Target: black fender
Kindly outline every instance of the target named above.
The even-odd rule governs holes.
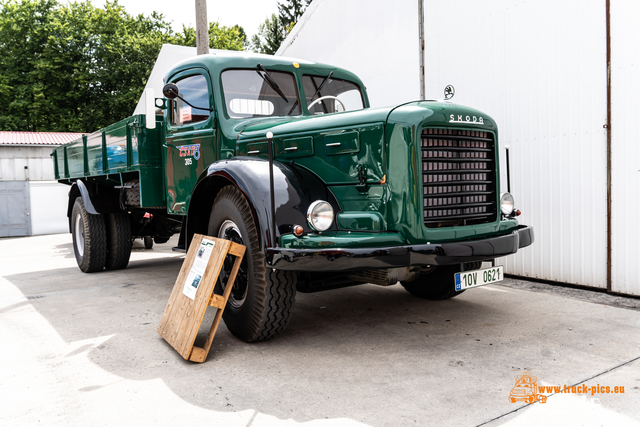
[[[264,253],[267,247],[272,247],[270,230],[271,218],[269,174],[269,162],[265,159],[239,156],[231,159],[222,160],[212,163],[201,175],[193,191],[189,206],[187,221],[187,247],[195,233],[207,235],[209,218],[214,200],[221,188],[227,185],[234,185],[245,195],[252,209],[256,227],[259,233],[260,250]],[[331,204],[336,215],[341,209],[335,197],[322,180],[308,170],[293,163],[273,162],[276,238],[277,242],[282,235],[291,233],[292,225],[301,225],[306,233],[314,232],[307,223],[306,215],[309,205],[316,200],[324,200]],[[337,230],[335,220],[329,230]]]
[[[89,191],[83,181],[77,179],[71,186],[69,193],[69,200],[68,207],[67,216],[70,217],[73,206],[77,197],[81,195],[83,202],[84,206],[87,213],[95,215],[99,213],[95,208],[92,202],[91,197]]]
[[[119,191],[107,186],[103,186],[90,182],[88,183],[79,179],[72,183],[69,191],[67,215],[69,219],[69,229],[71,233],[71,215],[74,203],[77,197],[82,197],[83,203],[86,211],[90,214],[95,215],[107,213],[117,212],[121,210],[119,200]]]
[[[95,215],[99,214],[95,208],[93,204],[88,190],[85,184],[81,180],[77,180],[72,184],[68,194],[68,206],[67,215],[69,223],[69,232],[72,233],[71,224],[71,215],[75,201],[78,197],[82,197],[83,202],[85,209],[87,213]]]

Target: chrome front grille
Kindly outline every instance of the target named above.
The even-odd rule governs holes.
[[[440,227],[477,224],[491,222],[496,218],[497,201],[496,196],[496,173],[493,135],[487,132],[471,130],[433,129],[429,128],[422,131],[421,139],[423,192],[423,207],[425,227]]]

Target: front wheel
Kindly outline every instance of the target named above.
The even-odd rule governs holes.
[[[241,192],[233,186],[226,186],[217,194],[210,216],[208,230],[209,235],[243,244],[247,249],[238,272],[226,307],[223,314],[223,318],[229,330],[237,337],[246,342],[255,342],[269,339],[279,334],[288,323],[295,298],[296,275],[291,272],[271,269],[265,267],[264,257],[260,250],[258,236],[249,203]],[[216,293],[222,293],[233,264],[235,257],[230,255],[226,259],[216,287]]]
[[[80,270],[86,273],[94,272],[103,270],[105,266],[107,255],[107,244],[106,231],[104,217],[100,214],[90,214],[86,211],[81,197],[77,197],[72,208],[71,219],[71,225],[73,244],[75,257]]]

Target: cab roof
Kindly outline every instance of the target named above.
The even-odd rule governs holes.
[[[199,67],[207,69],[212,77],[220,74],[225,70],[234,68],[245,69],[258,69],[258,63],[267,69],[290,72],[298,75],[309,74],[324,76],[333,71],[333,78],[349,80],[360,84],[364,88],[362,81],[353,73],[344,69],[330,65],[305,60],[286,57],[235,51],[215,50],[208,54],[193,57],[180,62],[170,69],[165,78],[167,82],[177,73],[186,69]]]

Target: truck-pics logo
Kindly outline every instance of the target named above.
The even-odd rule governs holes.
[[[480,117],[466,115],[466,116],[461,115],[457,115],[451,114],[449,119],[449,123],[453,123],[476,124],[484,124],[483,119],[483,117],[479,116]]]
[[[533,376],[531,372],[525,370],[522,375],[518,375],[516,379],[515,385],[512,389],[509,396],[509,402],[514,403],[517,401],[524,401],[528,403],[533,403],[536,401],[540,401],[540,403],[546,403],[547,397],[544,395],[538,393],[537,377]]]
[[[200,144],[193,144],[191,145],[185,145],[176,147],[179,151],[179,157],[193,157],[193,159],[198,160],[200,157]],[[192,159],[190,158],[185,158],[185,165],[192,165]]]
[[[598,384],[591,386],[585,384],[541,386],[537,386],[537,378],[528,371],[524,371],[522,375],[518,375],[516,379],[515,385],[512,389],[508,398],[511,403],[518,401],[524,401],[528,403],[533,403],[538,400],[541,403],[546,403],[548,397],[542,393],[559,394],[589,394],[592,396],[596,394],[625,394],[625,386],[606,386]]]

